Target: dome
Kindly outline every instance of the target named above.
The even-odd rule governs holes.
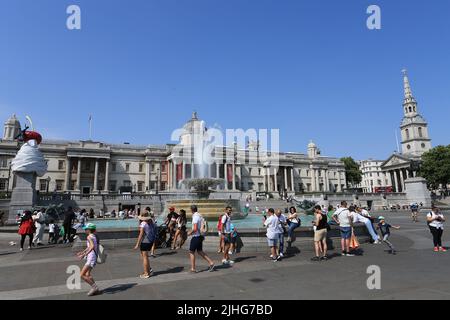
[[[308,148],[317,148],[317,145],[311,140],[309,144],[308,143]]]

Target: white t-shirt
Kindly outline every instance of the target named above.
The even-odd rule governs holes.
[[[438,229],[444,229],[444,223],[441,221],[434,220],[428,225],[434,227]],[[439,217],[444,218],[443,214],[439,213],[440,214],[433,213],[435,212],[431,212],[427,214],[427,217],[431,217],[434,218]]]
[[[350,220],[351,215],[349,210],[346,208],[340,208],[332,215],[334,216],[338,219],[340,223],[340,227],[351,227]]]
[[[370,220],[369,219],[360,214],[359,214],[356,212],[352,212],[351,215],[353,219],[353,223],[357,223],[360,222],[365,224],[366,223]]]
[[[226,213],[224,215],[223,213],[221,224],[222,222],[222,233],[227,234],[231,233],[231,219]]]
[[[49,231],[50,233],[54,233],[55,229],[55,224],[51,224],[53,223],[49,224]]]
[[[371,216],[369,212],[367,210],[363,209],[362,208],[361,213],[364,217],[370,218]]]
[[[201,235],[200,233],[202,221],[202,216],[197,212],[195,212],[192,217],[192,226],[194,227],[195,224],[197,224],[197,231],[193,233],[192,234],[193,237],[198,237]]]
[[[267,231],[266,235],[268,239],[277,239],[278,237],[278,226],[280,223],[277,216],[274,214],[268,218],[267,219],[264,223],[264,226],[267,227]]]

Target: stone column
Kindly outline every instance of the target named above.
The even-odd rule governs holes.
[[[219,163],[216,162],[216,179],[220,179],[220,167]]]
[[[402,189],[402,192],[405,192],[405,182],[406,178],[405,177],[404,170],[402,169],[400,169],[400,177]]]
[[[288,178],[287,171],[287,167],[284,167],[284,186],[285,190],[289,191],[288,190]]]
[[[65,182],[65,190],[66,192],[70,190],[70,186],[71,170],[71,160],[69,156],[66,160],[66,165]]]
[[[99,159],[96,159],[95,165],[94,178],[94,193],[98,192],[98,182],[99,166]]]
[[[263,179],[264,191],[265,193],[268,189],[267,188],[266,180],[267,174],[266,170],[268,169],[264,167],[262,171],[263,173]]]
[[[232,167],[232,184],[233,182],[232,190],[236,190],[236,166],[233,162]]]
[[[398,192],[396,193],[400,192],[399,184],[398,179],[397,173],[395,169],[394,171],[394,175],[395,187],[395,192]]]
[[[81,192],[81,171],[82,159],[80,158],[78,158],[77,176],[76,189],[77,191]]]
[[[106,160],[105,173],[105,181],[104,192],[109,192],[109,177],[110,163],[110,159],[108,159]]]
[[[145,192],[149,192],[150,190],[150,169],[151,171],[150,161],[146,161],[145,166],[146,166],[145,171]]]
[[[173,188],[176,190],[178,188],[177,177],[177,162],[174,158],[172,165],[173,165]]]
[[[338,185],[337,192],[342,192],[342,186],[341,175],[341,171],[338,170],[337,172],[338,176]]]
[[[311,173],[310,177],[311,175],[311,190],[312,192],[316,191],[316,184],[315,169],[314,170],[311,166],[310,171]]]
[[[329,175],[329,171],[327,170],[325,170],[325,192],[329,192],[330,190]]]
[[[207,174],[207,178],[212,178],[212,169],[211,171],[212,164],[207,164],[208,168]]]
[[[275,167],[273,168],[274,176],[274,191],[277,192],[278,192],[277,176],[277,168]]]
[[[295,192],[295,188],[294,175],[295,170],[293,166],[291,169],[291,191],[294,192]]]
[[[182,170],[182,179],[185,180],[186,178],[186,161],[183,161]]]

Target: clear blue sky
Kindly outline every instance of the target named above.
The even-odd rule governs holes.
[[[448,0],[423,1],[399,0],[271,0],[94,0],[0,0],[0,118],[3,122],[11,113],[17,113],[22,121],[27,114],[32,116],[37,127],[47,138],[88,139],[88,118],[91,113],[94,119],[94,139],[120,143],[125,141],[138,144],[161,144],[170,142],[170,133],[189,119],[193,108],[210,126],[217,123],[223,128],[281,128],[281,150],[305,152],[307,143],[312,139],[319,145],[324,155],[385,159],[396,147],[394,131],[401,121],[403,92],[401,68],[408,68],[412,87],[422,113],[429,122],[434,145],[449,144],[450,94],[450,4]],[[82,12],[82,31],[66,30],[66,7],[71,4],[80,5]],[[371,4],[379,4],[382,10],[382,31],[371,31],[366,28],[366,9]]]

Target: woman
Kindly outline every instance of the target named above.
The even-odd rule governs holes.
[[[32,245],[33,235],[36,229],[35,226],[32,216],[32,212],[30,211],[25,211],[23,217],[21,217],[20,221],[20,225],[18,233],[21,235],[20,251],[23,251],[23,248],[25,240],[28,235],[29,238],[29,242],[28,249],[31,249]]]
[[[446,252],[447,250],[443,247],[442,246],[442,236],[444,228],[445,217],[443,215],[437,207],[433,205],[432,210],[429,214],[428,212],[427,219],[428,225],[433,236],[434,250],[434,252]]]
[[[179,249],[183,246],[184,243],[186,238],[185,236],[186,232],[186,228],[187,222],[186,211],[182,209],[180,212],[178,219],[177,217],[176,226],[176,231],[173,242],[172,243],[172,250]],[[180,243],[177,247],[177,241],[180,236]]]
[[[314,207],[315,215],[315,220],[312,222],[315,227],[314,236],[315,256],[310,260],[315,261],[328,260],[327,251],[327,232],[328,226],[327,219],[327,215],[322,212],[322,208],[319,206]]]
[[[89,223],[82,228],[86,231],[87,237],[87,248],[76,255],[81,259],[86,259],[86,262],[84,266],[81,271],[81,277],[85,282],[91,286],[91,290],[86,294],[89,296],[93,296],[101,293],[92,275],[92,269],[96,266],[98,253],[99,244],[99,240],[96,234],[96,227],[93,223]]]
[[[288,231],[288,237],[287,242],[290,243],[292,242],[292,237],[293,239],[295,229],[297,229],[300,225],[300,220],[298,217],[297,212],[295,207],[291,207],[289,210],[290,213],[287,219],[288,221],[289,226]]]
[[[149,257],[148,256],[148,252],[151,251],[156,238],[155,226],[148,212],[144,212],[143,215],[139,216],[138,218],[140,222],[140,227],[139,225],[140,231],[139,236],[134,250],[140,249],[142,261],[143,261],[143,265],[144,273],[139,276],[143,279],[149,279],[153,271],[150,267]]]

